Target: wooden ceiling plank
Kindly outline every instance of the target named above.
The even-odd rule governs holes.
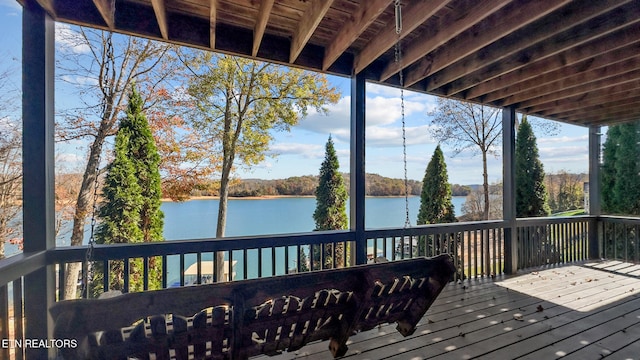
[[[357,11],[351,15],[349,19],[341,29],[330,44],[326,48],[322,68],[325,72],[338,58],[384,11],[394,0],[375,0],[367,2],[361,3]]]
[[[161,34],[163,39],[168,40],[169,36],[168,32],[167,13],[165,4],[165,0],[151,0],[151,2],[156,18]]]
[[[209,18],[210,36],[210,46],[211,50],[216,48],[215,44],[216,42],[216,31],[217,13],[218,5],[217,0],[210,0]]]
[[[575,101],[582,102],[590,99],[599,97],[603,93],[615,93],[637,88],[640,83],[640,71],[634,71],[634,72],[612,78],[590,83],[579,87],[563,90],[537,98],[528,100],[518,104],[517,107],[521,109],[535,109],[535,113],[554,108],[558,103],[564,99],[572,98]],[[500,103],[495,105],[501,106]]]
[[[607,122],[616,121],[613,119],[618,119],[619,122],[624,122],[636,120],[640,120],[640,109],[634,108],[625,108],[627,109],[606,112],[598,114],[587,114],[583,116],[570,116],[565,119],[570,121],[581,122],[598,122],[607,121]]]
[[[93,2],[99,12],[107,25],[108,28],[112,30],[115,28],[115,0],[93,0]],[[38,0],[39,3],[42,0]]]
[[[273,5],[275,0],[262,0],[259,11],[258,16],[254,30],[254,36],[252,50],[252,56],[256,57],[264,34]]]
[[[55,1],[53,0],[37,0],[37,3],[49,14],[55,19],[56,17],[55,5]],[[97,1],[99,0],[95,0],[94,3]]]
[[[552,57],[538,61],[521,68],[480,84],[470,89],[464,96],[468,99],[476,99],[481,97],[482,101],[491,102],[526,90],[531,87],[550,82],[580,71],[586,67],[593,69],[636,56],[640,51],[640,25],[593,41]]]
[[[480,82],[487,81],[510,71],[526,66],[534,59],[538,61],[620,29],[637,21],[633,16],[637,15],[639,6],[628,0],[620,0],[607,2],[571,2],[568,7],[553,13],[537,22],[523,28],[443,70],[429,78],[427,90],[433,90],[446,84],[447,88],[446,95],[456,94],[472,87]],[[478,76],[482,77],[482,81],[477,81]],[[491,58],[491,62],[486,61]]]
[[[406,75],[406,83],[413,85],[427,77],[469,56],[490,45],[498,39],[502,39],[520,28],[538,20],[549,13],[565,5],[570,1],[564,0],[547,0],[543,1],[530,2],[521,5],[514,3],[502,8],[484,19],[468,31],[462,33],[457,37],[448,42],[446,46],[436,49],[424,49],[420,59]]]
[[[404,38],[449,3],[451,0],[420,0],[410,2],[407,6],[402,8],[402,31],[397,35],[395,25],[395,20],[386,25],[383,29],[372,41],[368,43],[356,57],[354,63],[354,69],[356,73],[360,72],[397,43],[397,41]]]
[[[631,108],[629,107],[637,108],[636,104],[640,103],[640,92],[637,97],[625,98],[605,103],[602,102],[597,105],[575,109],[571,111],[563,112],[559,112],[551,114],[547,112],[543,114],[547,116],[567,118],[572,117],[583,117],[589,115],[600,115]]]
[[[380,76],[380,80],[384,81],[400,71],[400,65],[404,68],[418,61],[416,68],[421,69],[415,73],[422,73],[432,71],[431,65],[433,61],[427,56],[438,48],[484,19],[490,16],[511,2],[507,0],[499,0],[497,1],[472,1],[467,8],[461,8],[457,7],[433,24],[425,31],[425,35],[417,38],[402,51],[402,64],[392,61],[387,63]],[[407,76],[404,83],[408,86],[413,85],[420,80]],[[513,29],[507,28],[505,33],[499,36],[507,35]],[[530,13],[528,17],[523,17],[523,20],[531,18]],[[500,22],[495,25],[505,24]]]
[[[615,104],[619,102],[636,101],[640,104],[640,89],[632,89],[619,92],[611,93],[601,93],[599,97],[592,98],[581,101],[576,101],[572,98],[570,98],[557,102],[553,109],[545,110],[540,112],[541,116],[560,117],[566,114],[575,113],[585,111],[598,110],[611,104]]]
[[[506,97],[500,102],[505,106],[507,106],[525,101],[529,99],[540,97],[562,90],[572,89],[571,88],[585,85],[596,81],[600,81],[612,78],[617,76],[635,71],[640,69],[640,57],[635,57],[592,70],[583,72],[575,73],[574,75],[545,84],[531,87],[527,90]]]
[[[294,63],[297,58],[300,54],[315,30],[322,20],[326,13],[329,9],[334,0],[317,0],[312,1],[300,20],[298,29],[293,33],[290,54],[290,63]]]

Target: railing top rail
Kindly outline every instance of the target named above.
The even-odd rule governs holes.
[[[0,286],[4,285],[30,273],[47,265],[46,259],[46,252],[44,251],[34,253],[22,253],[0,260]]]
[[[466,222],[435,224],[420,225],[408,228],[367,229],[365,232],[367,238],[402,236],[408,236],[427,235],[467,231],[503,228],[507,227],[507,223],[503,220],[488,220],[490,221]]]
[[[323,232],[315,232],[294,234],[259,236],[201,239],[166,241],[162,242],[127,244],[94,245],[92,257],[96,260],[103,260],[184,254],[191,253],[226,251],[272,247],[294,246],[300,244],[318,244],[330,242],[341,242],[353,240],[353,233],[349,231],[327,231]],[[73,247],[60,247],[50,250],[47,257],[48,263],[84,261],[87,246],[75,246]]]
[[[526,226],[541,225],[562,223],[566,223],[585,222],[596,217],[589,215],[576,215],[578,216],[556,217],[545,217],[523,218],[517,218],[517,226]]]
[[[635,224],[640,224],[640,217],[623,216],[613,215],[603,215],[599,217],[599,219],[604,221],[616,223]]]

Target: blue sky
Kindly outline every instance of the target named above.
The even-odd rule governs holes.
[[[313,174],[317,174],[324,155],[324,146],[330,133],[333,137],[341,166],[341,171],[349,171],[349,153],[350,79],[330,76],[331,84],[341,90],[342,96],[337,104],[329,106],[329,115],[323,115],[312,112],[288,133],[277,133],[268,158],[262,163],[249,169],[239,168],[237,173],[240,178],[260,178],[271,179]],[[368,83],[366,104],[367,130],[366,168],[367,172],[398,178],[403,176],[403,159],[400,99],[400,90]],[[435,108],[435,97],[405,91],[405,107],[408,171],[408,178],[421,180],[428,162],[437,144],[430,134],[430,122],[427,113]],[[588,168],[587,128],[560,124],[558,135],[552,136],[537,133],[540,157],[547,172],[563,170],[574,172],[586,172]],[[12,79],[18,89],[20,84],[19,63],[21,52],[21,8],[15,0],[0,0],[0,55],[2,59],[1,70],[8,67],[17,71]],[[482,183],[482,171],[481,158],[466,151],[454,157],[452,149],[443,147],[451,183],[473,184]],[[76,150],[80,144],[58,146],[60,158],[73,162],[85,158],[85,153]],[[489,182],[499,182],[502,177],[501,158],[490,157],[489,166]],[[65,95],[63,91],[56,91],[56,106],[68,106],[74,104],[74,98]],[[59,51],[83,51],[83,49],[69,49],[67,44],[58,41],[56,45]],[[57,31],[73,31],[68,25],[58,25]]]

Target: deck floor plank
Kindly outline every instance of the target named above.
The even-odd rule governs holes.
[[[489,279],[472,279],[448,285],[418,325],[414,334],[405,338],[395,330],[395,324],[384,325],[373,330],[353,335],[348,342],[349,349],[343,359],[356,360],[403,359],[536,359],[551,359],[563,356],[569,359],[640,359],[640,279],[629,275],[638,265],[615,262],[593,263],[527,271],[517,276]],[[273,357],[256,358],[279,360],[294,359],[317,360],[330,358],[327,341],[311,344],[297,351]],[[619,269],[617,273],[609,269]]]

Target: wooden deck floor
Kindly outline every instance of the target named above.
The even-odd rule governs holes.
[[[411,360],[418,359],[523,359],[543,360],[561,357],[569,359],[640,359],[640,265],[608,262],[585,264],[533,271],[511,277],[465,281],[459,284],[450,283],[425,316],[414,335],[404,338],[390,325],[374,330],[357,334],[351,337],[348,351],[344,358],[350,360],[383,359]],[[327,341],[310,345],[296,352],[264,359],[282,360],[287,359],[331,359]]]

